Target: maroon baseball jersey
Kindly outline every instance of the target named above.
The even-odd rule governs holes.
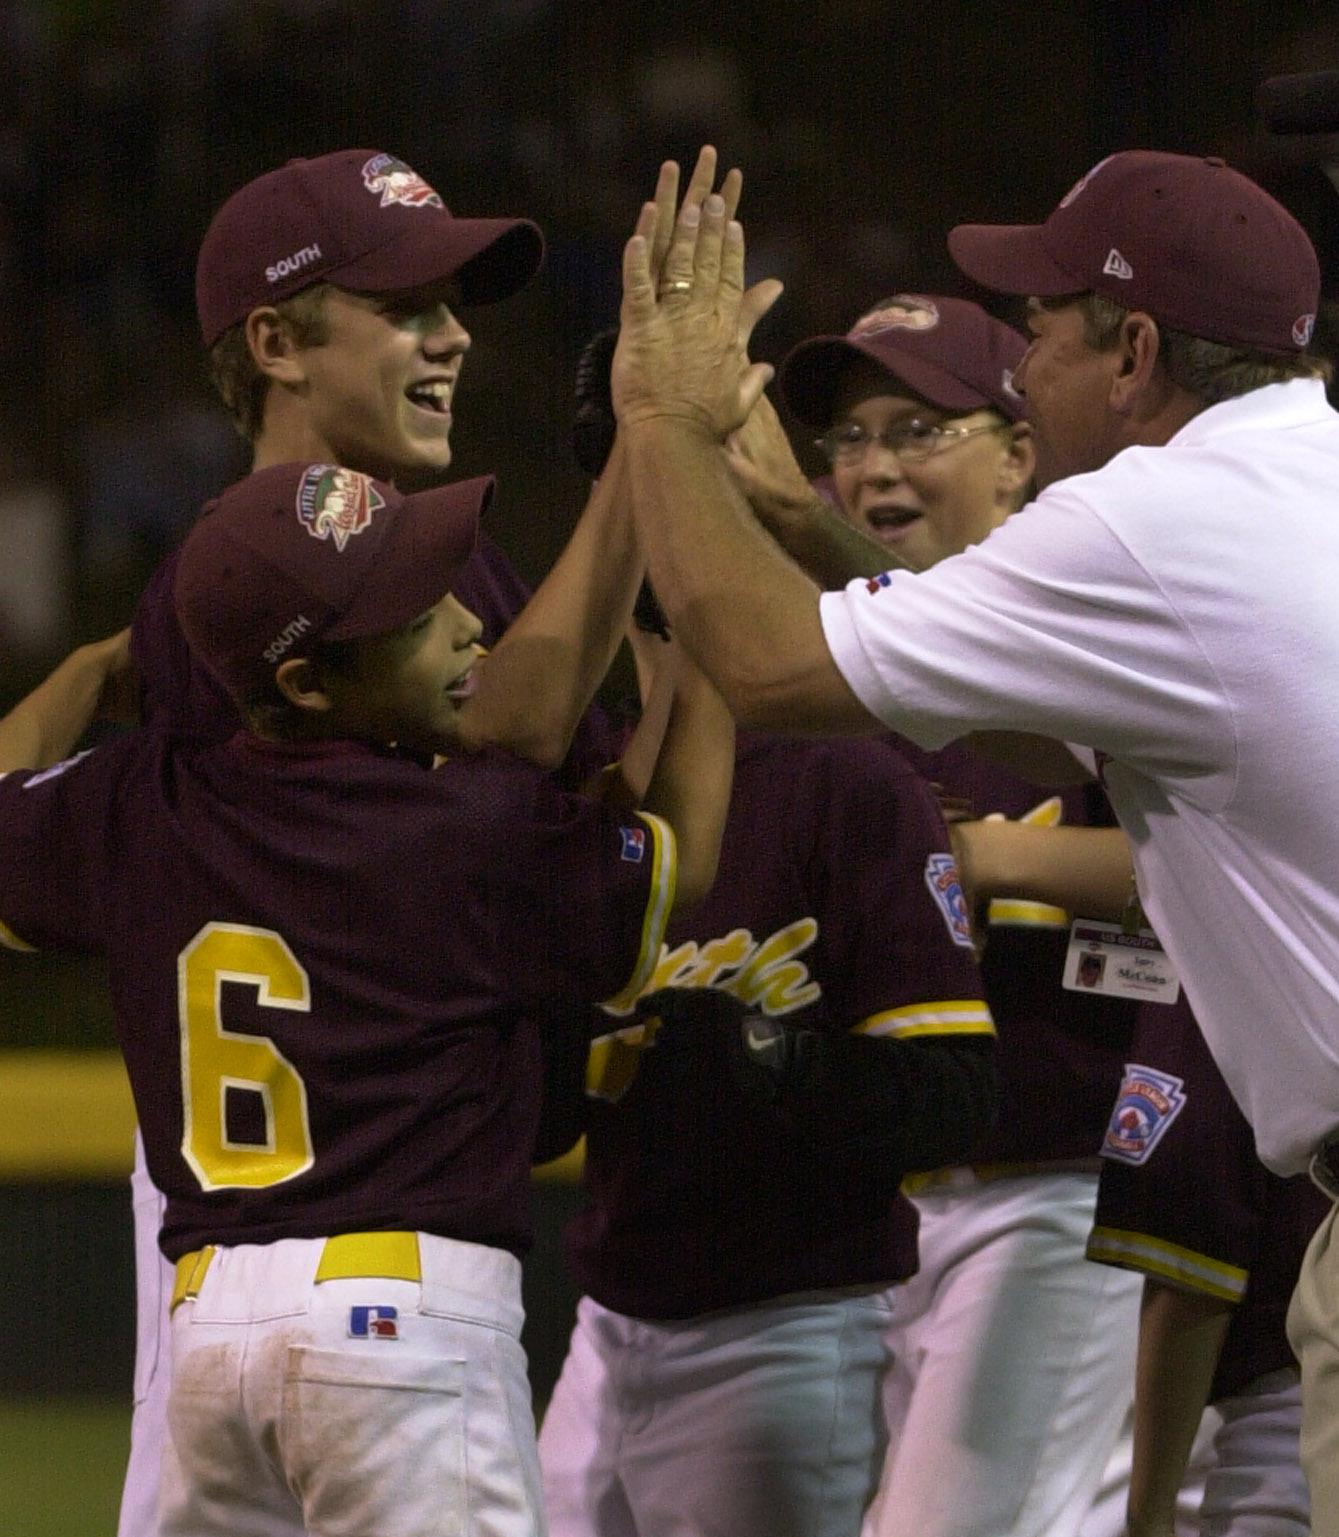
[[[714,989],[797,1027],[884,1036],[889,1053],[993,1034],[970,944],[963,903],[937,802],[912,769],[877,742],[809,742],[750,736],[741,740],[717,883],[705,901],[673,926],[648,989]],[[682,1032],[674,1024],[619,1027],[615,1017],[592,1047],[587,1068],[586,1206],[568,1229],[568,1257],[580,1286],[605,1306],[635,1317],[672,1319],[803,1290],[891,1282],[915,1272],[916,1213],[896,1189],[901,1171],[819,1158],[780,1129],[731,1077],[726,1020],[717,1028]]]
[[[987,1000],[999,1033],[1001,1110],[993,1128],[974,1152],[973,1164],[1028,1163],[1096,1157],[1133,1031],[1137,1005],[1129,1001],[1068,991],[1060,985],[1068,941],[1070,915],[1050,905],[1013,899],[992,902],[981,967]],[[994,814],[1045,825],[1111,826],[1115,823],[1098,784],[1048,792],[982,759],[958,742],[931,754],[895,736],[890,742],[930,780],[969,802],[976,818]]]
[[[0,778],[0,915],[10,942],[102,953],[153,1181],[168,1199],[161,1244],[169,1259],[213,1241],[235,1244],[370,1229],[414,1228],[521,1251],[528,1240],[528,1169],[541,1087],[535,1007],[554,995],[596,1000],[643,981],[657,955],[674,879],[673,837],[661,822],[564,794],[533,767],[501,757],[455,761],[434,772],[356,743],[273,744],[241,732],[218,744],[147,728],[55,769]]]
[[[1105,1136],[1096,1220],[1088,1246],[1088,1258],[1131,1269],[1236,1304],[1212,1386],[1211,1400],[1231,1395],[1263,1373],[1296,1364],[1285,1335],[1285,1316],[1305,1248],[1331,1203],[1304,1175],[1282,1180],[1258,1161],[1250,1128],[1214,1064],[1187,1003],[1171,1005],[1144,1004]]]

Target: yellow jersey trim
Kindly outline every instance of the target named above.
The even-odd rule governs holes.
[[[1063,929],[1069,926],[1069,914],[1065,909],[1040,902],[1016,898],[997,898],[991,900],[988,906],[988,922],[993,926],[1034,927]]]
[[[1087,1246],[1087,1257],[1091,1260],[1133,1269],[1171,1281],[1185,1288],[1233,1303],[1241,1302],[1250,1273],[1245,1269],[1224,1263],[1185,1247],[1149,1235],[1097,1225],[1092,1229]]]
[[[677,880],[677,840],[672,826],[659,816],[641,811],[634,813],[650,830],[652,842],[652,864],[651,887],[644,916],[638,957],[631,978],[618,993],[604,1002],[603,1007],[612,1012],[629,1012],[646,986],[658,962],[672,908]]]
[[[921,1036],[972,1035],[994,1036],[997,1031],[985,1000],[968,1000],[949,1000],[916,1004],[879,1012],[867,1018],[854,1027],[853,1033],[892,1037],[902,1039]]]
[[[35,953],[36,947],[22,940],[15,932],[2,922],[0,922],[0,944],[6,948],[21,952]]]

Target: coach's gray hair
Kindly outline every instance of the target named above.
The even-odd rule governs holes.
[[[1159,323],[1160,345],[1159,360],[1174,384],[1191,394],[1205,407],[1252,392],[1267,385],[1299,378],[1318,378],[1329,384],[1334,372],[1330,361],[1308,352],[1278,353],[1240,345],[1218,343],[1184,333]],[[1102,352],[1114,346],[1130,310],[1107,297],[1089,292],[1079,297],[1086,345]]]

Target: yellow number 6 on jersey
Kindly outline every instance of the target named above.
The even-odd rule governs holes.
[[[310,1011],[308,975],[282,937],[273,931],[214,921],[205,925],[179,955],[178,968],[184,1126],[181,1152],[204,1190],[270,1186],[292,1178],[312,1166],[313,1154],[305,1084],[293,1066],[268,1037],[226,1030],[220,1011],[223,982],[254,985],[259,1007]],[[227,1136],[226,1099],[229,1088],[257,1093],[264,1111],[265,1142],[235,1143]]]

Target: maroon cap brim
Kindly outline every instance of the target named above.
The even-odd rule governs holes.
[[[422,615],[441,600],[475,549],[480,518],[493,498],[495,478],[485,476],[406,496],[395,508],[380,555],[361,586],[357,597],[337,622],[322,632],[321,639],[345,640],[372,636],[392,631]]]
[[[389,293],[424,287],[454,277],[460,280],[464,302],[472,304],[494,303],[522,290],[540,268],[545,244],[538,226],[526,219],[492,220],[440,218],[427,221],[362,257],[322,274],[330,283],[359,292]]]
[[[969,277],[984,287],[1013,295],[1052,297],[1084,291],[1092,285],[1055,262],[1043,243],[1042,226],[965,224],[954,227],[948,235],[948,250],[959,268]]]
[[[832,424],[835,401],[844,371],[856,360],[865,359],[930,403],[947,410],[973,410],[993,407],[993,401],[925,358],[900,349],[883,334],[879,344],[854,342],[844,337],[818,337],[799,344],[783,361],[778,372],[778,386],[788,407],[800,421],[817,428],[826,428]]]

